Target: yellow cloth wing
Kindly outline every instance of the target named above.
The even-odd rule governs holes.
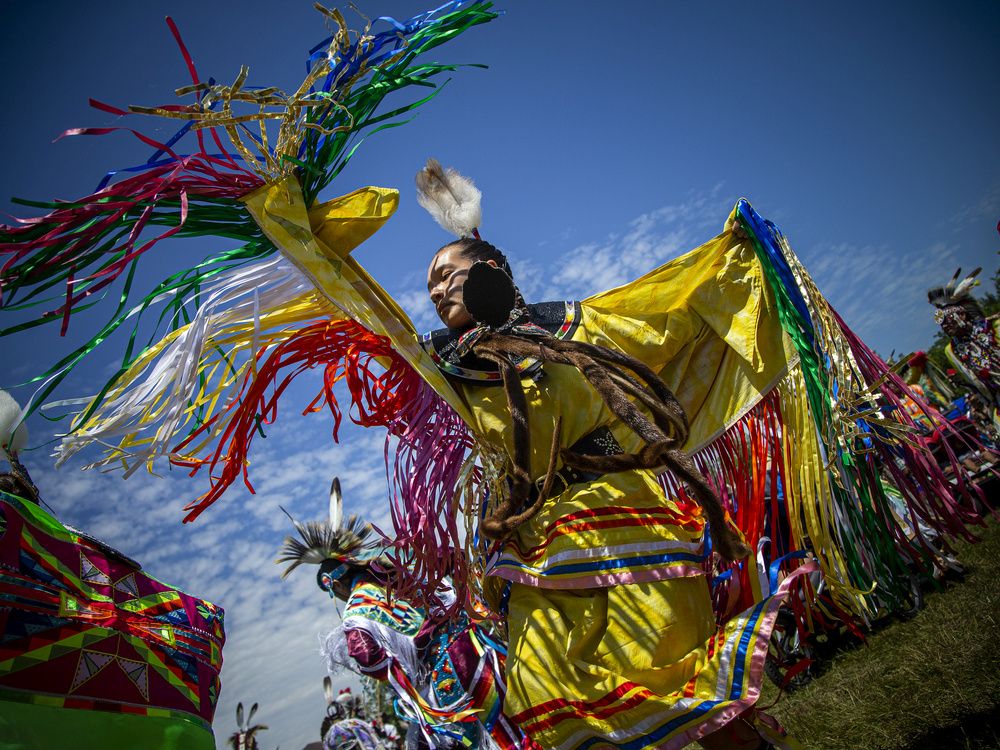
[[[656,369],[686,409],[691,427],[687,450],[696,451],[742,417],[784,376],[796,358],[793,347],[784,335],[758,260],[750,244],[727,231],[696,249],[627,284],[583,300],[584,325],[594,343],[611,346],[637,358]]]
[[[312,282],[327,299],[346,314],[372,331],[389,338],[393,346],[420,374],[431,387],[451,404],[467,423],[471,423],[471,417],[444,376],[421,346],[415,328],[407,315],[350,254],[351,250],[381,227],[398,206],[398,191],[381,188],[369,187],[307,210],[298,182],[293,176],[259,189],[244,200],[248,209],[267,236]]]

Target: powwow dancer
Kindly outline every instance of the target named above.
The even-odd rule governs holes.
[[[910,508],[942,533],[970,535],[964,524],[979,519],[961,466],[954,490],[924,451],[906,439],[912,427],[897,396],[909,389],[838,319],[778,231],[741,200],[719,236],[635,282],[576,303],[522,307],[514,293],[513,318],[482,304],[477,324],[421,342],[409,319],[349,253],[393,214],[396,191],[370,187],[321,204],[317,197],[353,152],[351,138],[399,113],[374,114],[385,92],[430,80],[445,67],[415,62],[425,50],[493,16],[487,3],[453,3],[382,32],[351,36],[335,13],[339,34],[312,59],[308,81],[294,94],[206,84],[193,75],[196,104],[132,111],[187,120],[203,145],[185,155],[174,138],[135,174],[2,235],[4,301],[67,281],[67,301],[42,320],[69,322],[82,299],[109,286],[160,238],[217,232],[246,244],[168,279],[137,305],[122,303],[100,334],[53,370],[39,400],[111,330],[161,304],[170,333],[137,354],[129,350],[118,373],[77,417],[60,450],[61,459],[94,442],[109,446],[99,464],[123,464],[128,474],[164,455],[176,465],[210,469],[210,490],[187,507],[191,521],[241,476],[249,486],[247,458],[254,433],[276,417],[277,398],[293,377],[312,367],[324,367],[323,401],[342,420],[333,385],[343,381],[350,391],[352,421],[387,429],[397,595],[431,611],[452,614],[438,593],[445,576],[453,576],[457,596],[451,610],[506,602],[521,727],[542,745],[570,748],[603,744],[674,748],[729,727],[750,747],[761,741],[736,720],[756,701],[780,567],[796,570],[798,553],[814,553],[839,604],[861,619],[909,587],[908,560],[930,560],[921,537],[912,543],[893,518],[877,469],[884,463]],[[706,617],[702,504],[719,559],[738,558],[743,546],[712,497],[713,486],[757,561],[726,561],[714,580],[720,631]],[[561,650],[539,666],[525,643],[553,652],[536,603],[551,615],[553,633],[571,630],[576,650]],[[278,120],[279,138],[245,137],[247,121]],[[615,614],[656,611],[650,631],[638,633]],[[557,671],[586,692],[565,695],[549,676]],[[450,284],[446,293],[453,302],[484,302]],[[170,226],[159,238],[138,244],[143,227]],[[676,641],[659,618],[676,609]],[[631,644],[611,650],[617,627]],[[684,640],[689,650],[669,653],[666,647]],[[247,101],[258,111],[237,113]]]
[[[417,179],[419,200],[445,228],[462,238],[439,249],[428,270],[428,292],[446,328],[425,339],[473,416],[477,435],[510,458],[508,495],[487,507],[479,532],[497,542],[485,573],[505,583],[500,592],[487,590],[487,597],[506,617],[510,641],[507,713],[536,741],[546,747],[574,746],[585,737],[616,746],[679,746],[700,738],[707,748],[770,746],[748,720],[755,719],[742,686],[725,676],[724,663],[749,668],[767,639],[774,614],[764,602],[718,631],[703,567],[704,510],[710,520],[713,546],[727,563],[749,554],[705,478],[678,447],[687,442],[689,425],[685,412],[658,373],[677,351],[701,334],[698,324],[650,281],[636,291],[621,287],[616,305],[585,307],[577,303],[527,306],[514,285],[505,255],[478,236],[478,192],[467,180],[431,161]],[[653,470],[666,465],[675,491],[667,498]],[[714,703],[715,717],[694,719],[692,707]],[[615,327],[619,313],[629,318],[628,326]],[[629,309],[629,297],[645,302]]]
[[[258,732],[265,731],[269,728],[261,724],[251,724],[258,708],[258,704],[254,703],[250,709],[249,714],[245,716],[242,701],[236,707],[237,730],[229,737],[228,742],[232,750],[259,750],[259,743],[257,737]]]
[[[215,747],[211,726],[219,693],[219,675],[224,638],[222,609],[152,578],[136,562],[89,535],[64,525],[40,506],[38,492],[15,453],[28,441],[24,424],[18,426],[21,409],[5,391],[0,391],[0,446],[12,464],[12,472],[0,475],[0,746],[14,748],[149,748],[153,750],[209,750]]]
[[[320,734],[324,750],[386,750],[387,746],[380,738],[370,721],[365,721],[361,699],[353,695],[348,687],[334,697],[331,679],[327,675],[323,681],[324,694],[327,701],[326,715],[321,725]]]
[[[396,695],[397,714],[413,726],[408,735],[423,734],[431,747],[521,748],[522,735],[503,713],[505,689],[503,675],[505,650],[482,624],[473,624],[462,611],[450,618],[429,618],[427,611],[387,592],[386,576],[377,574],[379,567],[391,566],[389,559],[381,558],[384,548],[367,541],[372,529],[353,515],[344,522],[339,482],[335,477],[331,489],[329,520],[294,524],[300,538],[287,537],[277,562],[290,562],[282,577],[304,563],[318,564],[317,585],[331,596],[346,601],[341,624],[325,637],[324,652],[331,673],[345,668],[390,684]],[[444,588],[438,594],[448,606],[454,599],[454,593]]]
[[[987,407],[994,430],[1000,429],[1000,333],[1000,320],[995,316],[987,317],[978,301],[972,296],[971,291],[979,283],[976,279],[982,268],[977,268],[959,282],[961,271],[960,267],[945,286],[932,288],[928,293],[928,301],[936,307],[935,319],[949,338],[945,351],[948,358],[959,373],[977,392]]]

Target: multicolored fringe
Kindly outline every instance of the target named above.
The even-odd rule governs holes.
[[[799,358],[782,380],[736,423],[694,455],[697,465],[715,484],[735,523],[758,555],[714,574],[716,611],[722,621],[770,595],[785,569],[795,569],[805,555],[818,559],[837,604],[863,622],[885,608],[892,609],[908,594],[913,570],[931,575],[935,553],[927,529],[946,538],[975,538],[966,525],[982,522],[975,505],[979,493],[949,449],[955,484],[950,483],[918,438],[911,416],[902,405],[908,396],[929,415],[935,413],[848,328],[820,293],[778,230],[763,219],[743,200],[735,211],[755,249],[777,303],[784,330],[795,344]],[[895,518],[885,487],[897,487],[910,514],[924,522],[923,528],[906,529]],[[684,495],[672,477],[660,477],[668,494]],[[938,427],[954,433],[946,423]]]
[[[391,349],[383,338],[376,336],[352,321],[328,320],[312,323],[292,332],[273,348],[261,348],[255,366],[246,369],[242,385],[235,398],[178,444],[171,454],[171,463],[191,469],[192,474],[207,466],[210,472],[211,489],[199,499],[186,507],[189,512],[185,520],[191,521],[220,497],[239,476],[253,493],[247,470],[250,445],[263,424],[272,424],[276,418],[278,401],[289,384],[302,372],[317,367],[324,367],[324,391],[307,407],[306,412],[315,411],[318,401],[324,400],[334,415],[333,437],[336,441],[343,414],[332,389],[339,380],[346,379],[352,401],[352,421],[365,426],[389,426],[412,401],[421,384],[416,375]],[[382,374],[376,374],[376,357],[383,357],[388,365]]]
[[[433,98],[440,91],[435,79],[457,66],[422,62],[421,56],[472,27],[496,18],[489,2],[456,0],[408,20],[377,19],[389,28],[373,34],[371,26],[353,35],[339,12],[321,9],[338,31],[310,51],[305,81],[293,94],[246,86],[247,68],[229,86],[202,81],[172,21],[168,22],[191,74],[191,85],[177,90],[179,96],[193,95],[193,104],[122,109],[92,100],[93,107],[116,116],[151,115],[184,123],[175,136],[163,144],[131,128],[74,128],[63,135],[104,135],[123,129],[156,150],[147,163],[107,174],[94,193],[72,202],[20,202],[52,211],[44,217],[18,220],[18,225],[0,227],[0,306],[12,311],[54,302],[43,294],[63,285],[62,302],[34,320],[0,330],[5,336],[58,319],[65,335],[73,312],[102,302],[117,279],[125,277],[116,305],[105,326],[92,338],[33,381],[42,383],[27,412],[34,413],[78,363],[119,327],[132,319],[132,335],[119,368],[75,423],[74,430],[85,429],[90,414],[154,341],[188,322],[200,305],[202,288],[210,279],[274,255],[274,249],[239,199],[268,182],[296,173],[309,206],[343,169],[367,136],[404,123],[400,118]],[[196,266],[167,277],[135,305],[133,280],[139,258],[168,237],[213,236],[234,239],[241,247],[211,255]],[[416,86],[431,89],[429,96],[380,112],[385,96]],[[140,320],[155,306],[162,306],[150,343],[136,351]],[[197,140],[197,150],[182,154],[178,144],[193,132]],[[158,235],[144,239],[144,229],[159,226],[168,228]],[[278,122],[277,138],[268,138],[267,122]],[[257,133],[247,126],[258,123]]]
[[[389,470],[396,546],[414,589],[419,581],[433,592],[449,572],[465,580],[465,556],[445,552],[462,548],[455,497],[471,439],[463,422],[389,347],[387,341],[341,316],[293,264],[278,255],[241,200],[266,183],[295,173],[308,206],[343,169],[367,135],[402,124],[407,113],[432,99],[440,89],[435,79],[456,66],[421,61],[427,52],[471,28],[496,18],[489,2],[457,0],[408,20],[378,19],[387,29],[352,34],[338,11],[323,11],[337,32],[310,50],[305,81],[293,94],[248,87],[245,67],[231,86],[202,81],[172,21],[167,20],[191,75],[191,84],[176,93],[194,97],[194,104],[120,108],[92,101],[96,109],[121,117],[139,113],[184,122],[178,133],[164,144],[128,128],[79,128],[63,135],[103,135],[124,129],[156,150],[147,163],[107,174],[94,193],[71,203],[24,203],[52,210],[48,215],[0,228],[2,308],[16,311],[45,302],[44,293],[63,284],[64,301],[37,319],[0,331],[6,336],[58,319],[65,335],[73,311],[99,303],[119,278],[125,279],[116,308],[98,334],[32,382],[44,381],[26,412],[35,412],[76,365],[119,327],[130,321],[134,328],[119,369],[77,415],[56,453],[60,463],[93,443],[107,449],[94,466],[120,466],[127,476],[163,457],[194,472],[208,468],[211,488],[184,508],[192,521],[239,479],[253,492],[247,468],[252,436],[276,418],[277,401],[288,384],[303,371],[318,367],[325,371],[323,392],[305,411],[327,404],[333,414],[335,440],[342,415],[332,389],[342,379],[350,390],[352,420],[390,428],[386,451],[397,456]],[[165,238],[209,235],[228,238],[242,244],[163,280],[137,304],[132,284],[139,258]],[[430,95],[380,112],[385,96],[413,87],[427,87]],[[141,322],[157,307],[159,318],[147,344],[137,342]],[[183,154],[178,145],[195,135],[198,149]],[[268,140],[267,122],[277,121],[278,137]],[[167,229],[147,240],[143,231],[157,225]],[[79,399],[51,403],[51,407],[76,405]]]
[[[250,447],[255,435],[277,418],[278,402],[286,388],[302,372],[319,367],[323,369],[323,391],[304,409],[306,414],[328,406],[334,418],[333,437],[336,441],[345,410],[338,403],[335,386],[345,384],[351,401],[347,411],[352,422],[365,427],[386,427],[385,457],[391,492],[390,510],[395,534],[384,541],[392,547],[388,553],[403,573],[395,592],[402,597],[425,591],[419,602],[425,606],[445,607],[445,603],[429,591],[437,591],[449,575],[460,581],[469,581],[459,526],[458,489],[473,441],[467,426],[392,348],[387,338],[375,335],[354,321],[327,319],[290,332],[276,345],[261,348],[252,366],[246,367],[241,388],[229,403],[177,445],[170,453],[170,463],[190,469],[192,474],[208,467],[211,489],[186,507],[190,522],[220,497],[240,477],[250,492],[254,492],[247,470]],[[468,599],[463,585],[461,599]]]

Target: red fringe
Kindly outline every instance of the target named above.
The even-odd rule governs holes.
[[[456,506],[460,473],[472,440],[465,423],[390,346],[390,341],[349,320],[319,321],[303,328],[272,349],[262,348],[257,354],[257,368],[247,370],[239,393],[222,411],[191,434],[174,449],[170,463],[190,469],[192,475],[208,466],[211,489],[186,507],[185,522],[193,521],[240,477],[250,492],[254,492],[248,473],[248,453],[261,424],[272,424],[277,417],[277,404],[288,384],[304,371],[323,366],[323,389],[303,413],[319,411],[325,404],[334,417],[333,437],[336,442],[344,414],[335,395],[335,385],[343,380],[350,394],[349,419],[362,427],[387,427],[385,459],[394,537],[379,531],[391,559],[393,594],[408,599],[445,618],[463,608],[476,617],[472,576],[463,552],[461,514]],[[226,424],[210,455],[201,458],[182,456],[184,449],[203,435],[210,434],[215,424]],[[449,578],[456,594],[453,602],[442,596],[448,587]]]
[[[170,463],[190,469],[192,476],[207,465],[211,476],[211,489],[186,507],[185,523],[192,521],[220,497],[240,476],[250,492],[254,492],[247,469],[250,446],[260,424],[271,424],[276,420],[278,401],[286,388],[301,372],[318,367],[325,367],[323,390],[303,413],[316,412],[324,401],[334,416],[333,436],[336,441],[343,416],[333,390],[335,384],[343,379],[351,395],[349,414],[352,421],[363,426],[389,426],[416,396],[422,382],[416,372],[391,348],[388,339],[373,333],[353,320],[319,321],[301,329],[270,351],[262,349],[257,353],[258,368],[246,372],[240,392],[227,407],[184,439],[173,451]],[[183,450],[219,422],[227,423],[211,456],[201,458],[183,457]]]
[[[742,534],[755,555],[760,541],[767,535],[771,541],[766,558],[768,562],[800,548],[800,540],[791,538],[781,488],[787,487],[781,439],[784,428],[780,406],[780,395],[775,388],[737,422],[692,457],[699,470],[709,479],[730,515],[731,521]],[[717,617],[723,621],[753,605],[755,598],[750,576],[758,576],[754,557],[719,567],[717,560],[706,560],[706,572],[714,579],[729,570],[728,578],[715,580],[713,584],[713,596]],[[663,473],[658,479],[668,496],[691,503],[683,486],[670,473]],[[789,568],[798,568],[798,561],[790,561]],[[767,528],[768,518],[777,528]]]

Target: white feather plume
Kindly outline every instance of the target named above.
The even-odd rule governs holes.
[[[977,267],[961,282],[955,287],[954,296],[956,298],[960,298],[969,295],[974,287],[979,283],[976,277],[978,276],[982,269],[981,267]]]
[[[22,450],[27,443],[28,437],[27,425],[22,422],[22,408],[11,395],[4,390],[0,390],[0,445],[13,453]]]
[[[334,529],[339,529],[343,518],[343,503],[340,485],[338,477],[334,477],[330,489],[329,514],[330,526]]]
[[[482,217],[481,206],[481,193],[470,180],[451,168],[443,169],[439,163],[431,157],[423,169],[416,174],[417,197],[418,203],[427,211],[442,228],[458,237],[472,236],[475,229],[480,225]]]
[[[957,268],[952,277],[949,281],[945,288],[949,293],[953,293],[959,277],[961,274],[961,267]]]
[[[928,292],[928,301],[939,308],[943,308],[955,305],[969,305],[978,306],[971,293],[973,288],[979,284],[977,277],[981,271],[981,267],[977,267],[960,281],[962,269],[959,267],[946,285],[932,288]]]

